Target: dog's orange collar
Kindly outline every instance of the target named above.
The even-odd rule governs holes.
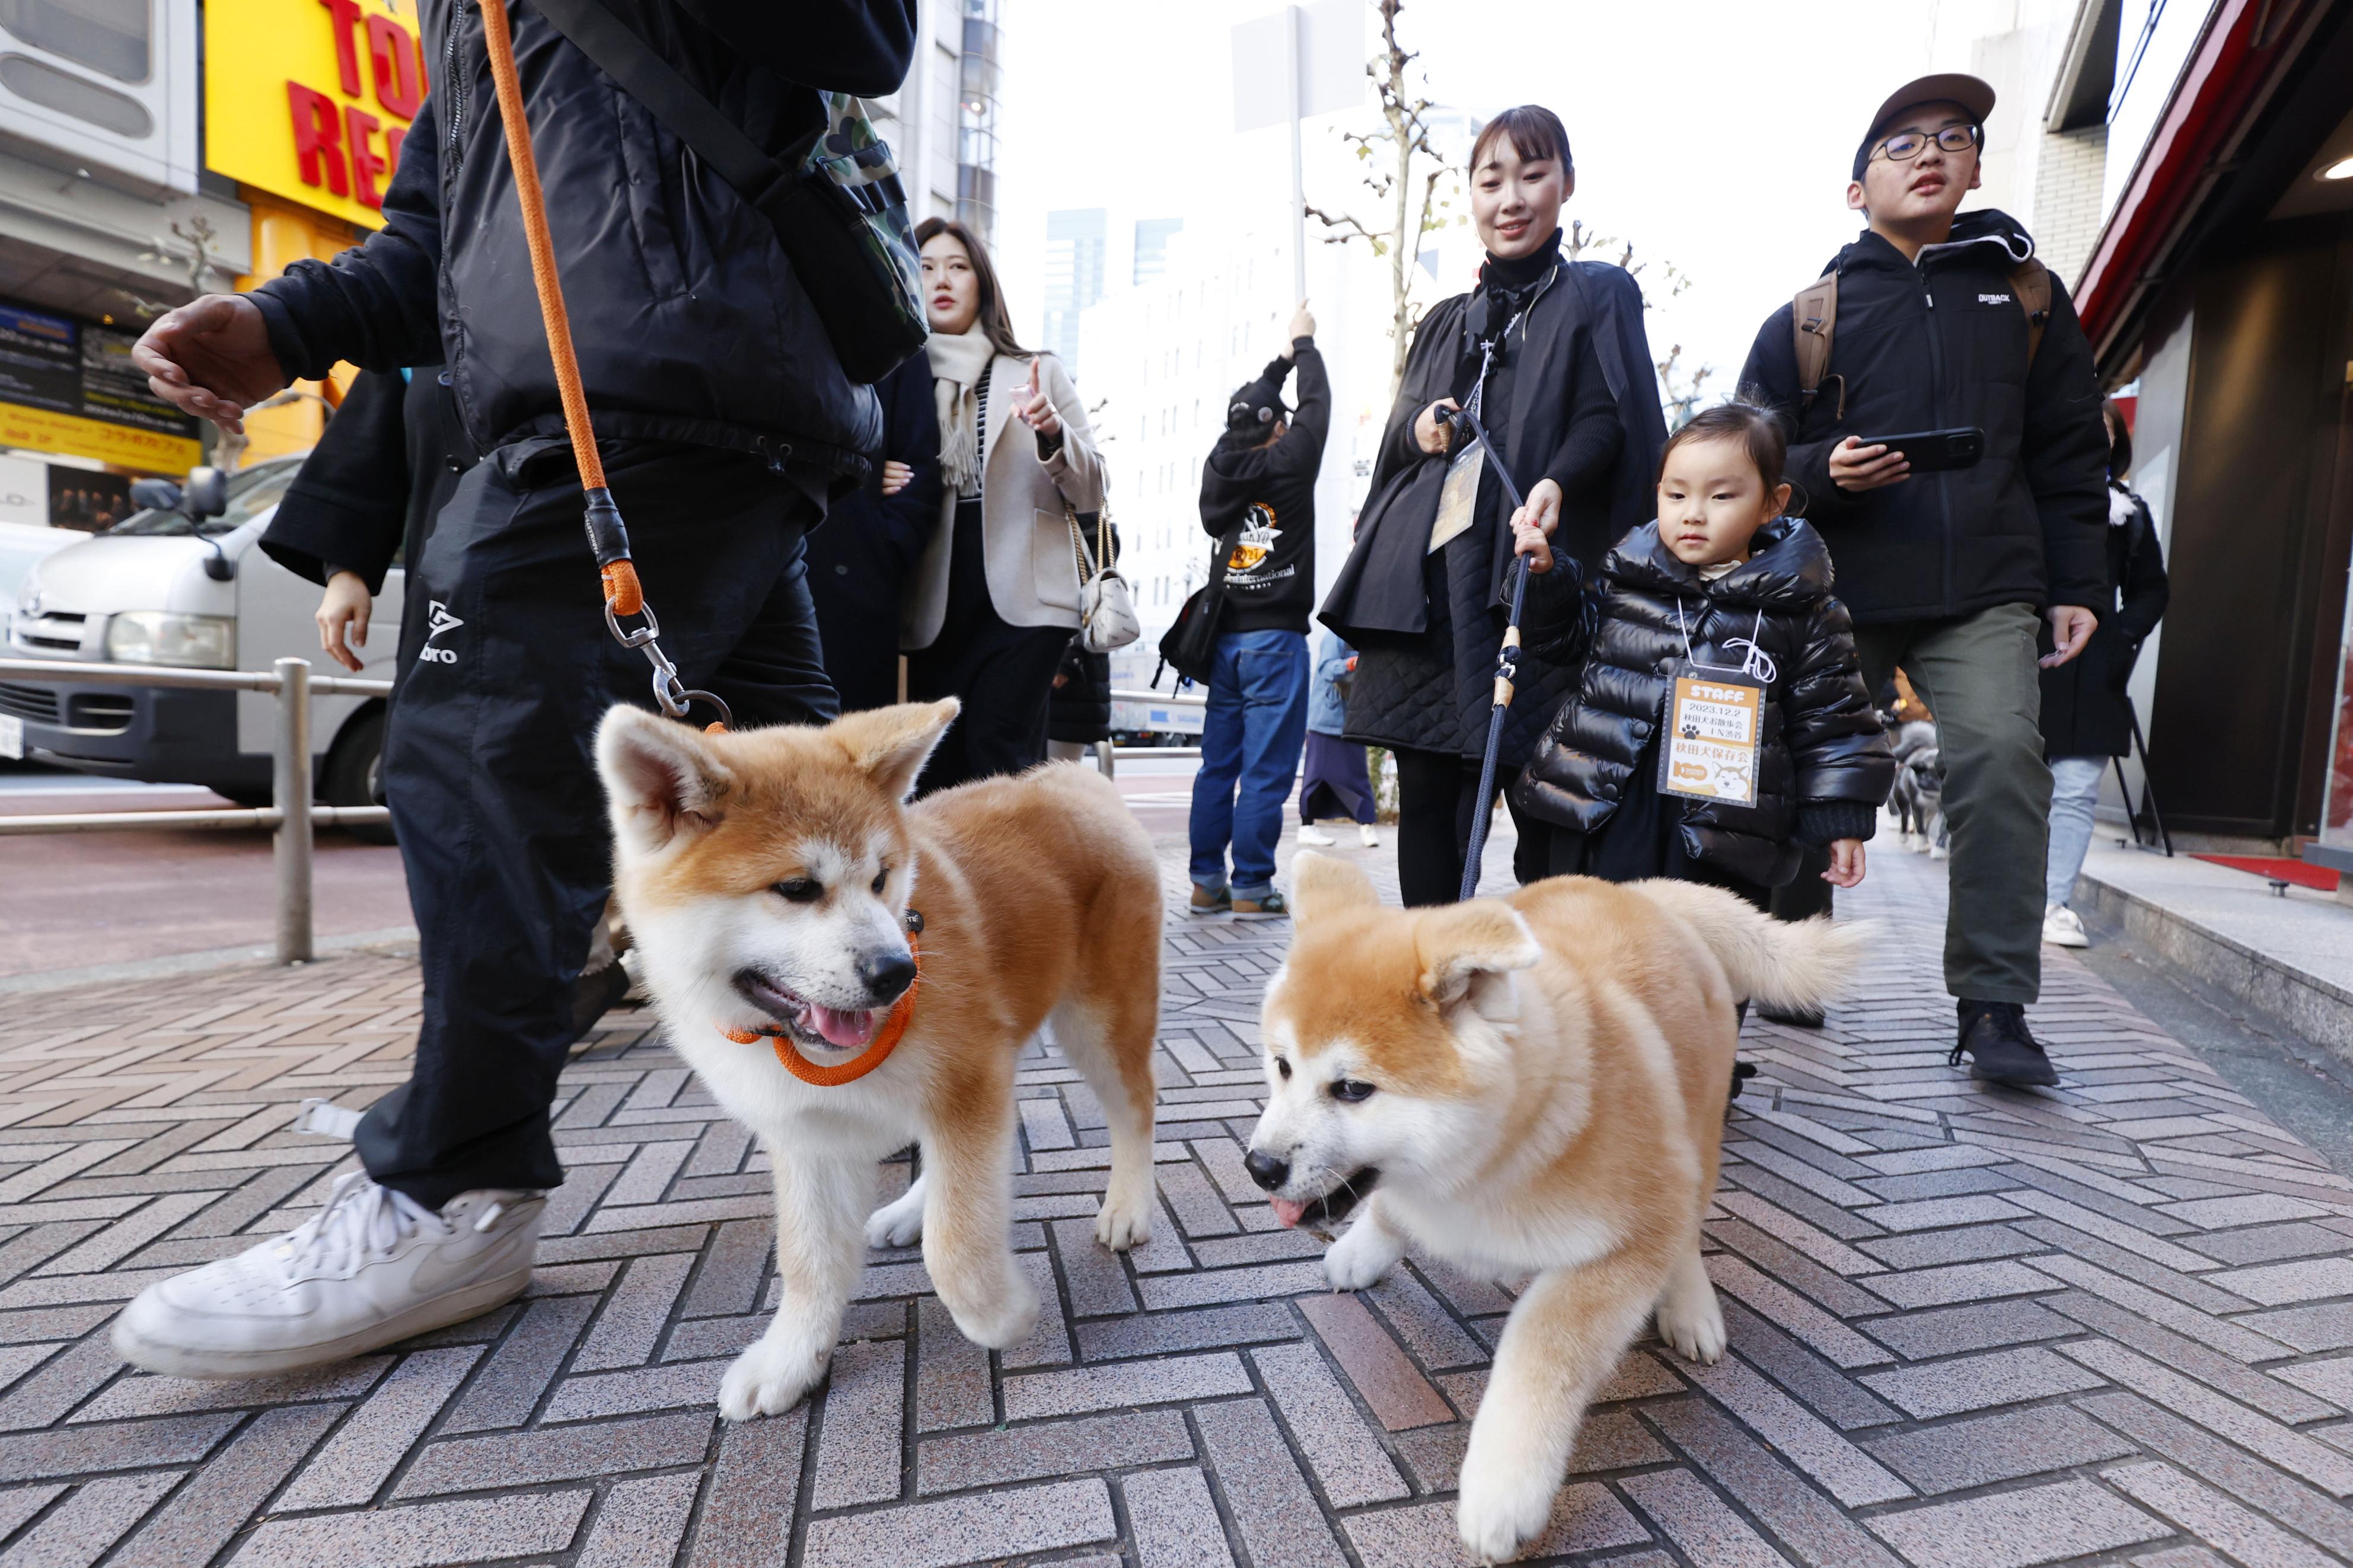
[[[751,1044],[765,1037],[769,1039],[778,1061],[798,1080],[820,1088],[837,1087],[855,1081],[881,1067],[902,1039],[911,1024],[921,981],[920,916],[910,910],[910,948],[918,973],[893,1005],[872,1042],[853,1059],[832,1066],[821,1066],[807,1059],[782,1028],[767,1027],[746,1031],[720,1026],[720,1033],[736,1044]]]

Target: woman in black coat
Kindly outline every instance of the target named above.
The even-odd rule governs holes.
[[[2107,759],[2128,752],[2133,718],[2126,686],[2145,639],[2154,631],[2168,603],[2169,586],[2157,530],[2147,503],[2125,484],[2131,462],[2130,435],[2112,400],[2104,408],[2111,443],[2106,540],[2107,600],[2093,606],[2099,623],[2083,653],[2071,663],[2041,671],[2042,729],[2053,781],[2046,867],[2046,908],[2042,940],[2053,945],[2084,948],[2089,941],[2068,901],[2094,831],[2094,810]]]
[[[1110,738],[1112,710],[1110,658],[1108,653],[1091,653],[1084,648],[1079,636],[1073,634],[1054,679],[1049,710],[1049,757],[1058,760],[1082,760],[1092,746]]]
[[[938,526],[940,514],[939,437],[928,357],[921,350],[876,385],[884,420],[883,461],[855,492],[832,505],[825,523],[807,535],[807,572],[826,665],[845,712],[887,706],[899,700],[899,632],[902,587]]]
[[[1535,517],[1556,524],[1555,548],[1588,567],[1627,529],[1650,515],[1650,488],[1664,434],[1635,281],[1620,268],[1560,258],[1559,208],[1575,185],[1566,130],[1549,110],[1531,106],[1504,111],[1482,131],[1472,155],[1473,217],[1488,252],[1478,290],[1440,302],[1421,321],[1376,465],[1356,544],[1319,616],[1360,654],[1347,704],[1345,740],[1388,748],[1399,767],[1399,884],[1408,905],[1440,904],[1457,898],[1478,798],[1513,544],[1509,507],[1492,464],[1505,463]],[[1571,685],[1574,670],[1525,658],[1500,760],[1504,779],[1525,762],[1546,718]],[[1514,810],[1521,840],[1514,865],[1524,882],[1547,874],[1546,827]],[[1472,407],[1499,450],[1479,452],[1461,421],[1440,421],[1439,411]]]

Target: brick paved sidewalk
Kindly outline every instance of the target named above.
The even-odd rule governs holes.
[[[315,1376],[210,1386],[125,1373],[104,1338],[114,1307],[148,1281],[295,1223],[349,1148],[285,1131],[305,1095],[360,1105],[405,1076],[415,972],[395,956],[10,1000],[0,1040],[0,1564],[441,1563],[929,1565],[1013,1560],[1158,1568],[1410,1568],[1455,1561],[1451,1490],[1509,1288],[1419,1265],[1359,1297],[1324,1292],[1312,1241],[1275,1227],[1238,1160],[1256,1110],[1256,995],[1285,927],[1170,921],[1162,1075],[1161,1222],[1150,1247],[1117,1262],[1091,1240],[1105,1137],[1088,1091],[1042,1049],[1026,1072],[1017,1242],[1049,1305],[1030,1343],[994,1357],[957,1337],[911,1251],[875,1257],[824,1396],[787,1416],[730,1428],[711,1409],[726,1358],[760,1331],[770,1289],[765,1173],[638,1016],[615,1015],[570,1070],[557,1133],[569,1164],[530,1299],[483,1320]],[[2353,1188],[2077,964],[2060,959],[2035,1021],[2069,1075],[2055,1094],[1981,1092],[1944,1065],[1950,1011],[1936,981],[1942,869],[1888,853],[1853,904],[1893,928],[1863,996],[1817,1036],[1754,1026],[1764,1073],[1734,1119],[1710,1263],[1731,1318],[1733,1355],[1698,1370],[1650,1345],[1631,1354],[1588,1426],[1543,1552],[1577,1563],[1952,1568],[2043,1563],[2316,1565],[2352,1558]]]

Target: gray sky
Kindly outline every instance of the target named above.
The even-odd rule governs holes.
[[[1800,289],[1860,226],[1841,203],[1847,165],[1869,112],[1894,85],[1926,69],[1933,4],[1844,0],[1679,0],[1672,5],[1576,0],[1414,0],[1399,20],[1403,42],[1420,52],[1433,100],[1482,116],[1520,101],[1544,102],[1563,116],[1574,146],[1579,184],[1567,213],[1679,266],[1693,286],[1674,302],[1655,300],[1651,329],[1657,354],[1676,340],[1718,369],[1709,392],[1726,391],[1761,318]],[[1276,8],[1267,0],[999,0],[1005,33],[998,247],[1019,330],[1035,334],[1046,211],[1094,205],[1180,215],[1228,205],[1284,205],[1289,175],[1280,132],[1233,133],[1229,26]],[[1309,200],[1369,209],[1369,202],[1331,162],[1337,127],[1375,123],[1367,109],[1308,123]],[[1325,321],[1323,331],[1380,331],[1383,323]]]

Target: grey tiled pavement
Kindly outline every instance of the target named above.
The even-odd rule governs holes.
[[[612,1015],[568,1070],[557,1132],[569,1163],[530,1298],[481,1321],[314,1375],[210,1386],[126,1373],[106,1344],[107,1319],[140,1285],[289,1226],[319,1201],[348,1147],[287,1131],[306,1095],[359,1106],[401,1079],[415,1018],[413,965],[391,954],[9,1000],[0,1018],[0,1564],[801,1564],[812,1568],[1028,1562],[1163,1568],[1411,1568],[1455,1561],[1451,1492],[1511,1288],[1419,1262],[1361,1297],[1324,1293],[1310,1240],[1277,1228],[1239,1164],[1256,1104],[1256,993],[1287,934],[1282,924],[1186,921],[1169,921],[1160,1074],[1162,1217],[1151,1246],[1121,1261],[1095,1247],[1089,1220],[1104,1175],[1103,1114],[1047,1047],[1026,1061],[1016,1239],[1049,1304],[1030,1342],[992,1356],[957,1337],[911,1251],[874,1258],[825,1394],[785,1417],[728,1427],[711,1410],[726,1358],[758,1331],[772,1290],[765,1173],[638,1013]],[[1731,1321],[1732,1355],[1711,1370],[1639,1346],[1593,1412],[1539,1556],[1635,1565],[1986,1568],[2051,1562],[2283,1568],[2353,1559],[2353,1187],[2074,962],[2056,960],[2035,1022],[2067,1069],[2056,1093],[1985,1092],[1944,1066],[1950,1007],[1936,981],[1942,868],[1889,853],[1849,908],[1890,922],[1861,995],[1816,1036],[1753,1024],[1748,1047],[1765,1071],[1734,1116],[1710,1260]]]

